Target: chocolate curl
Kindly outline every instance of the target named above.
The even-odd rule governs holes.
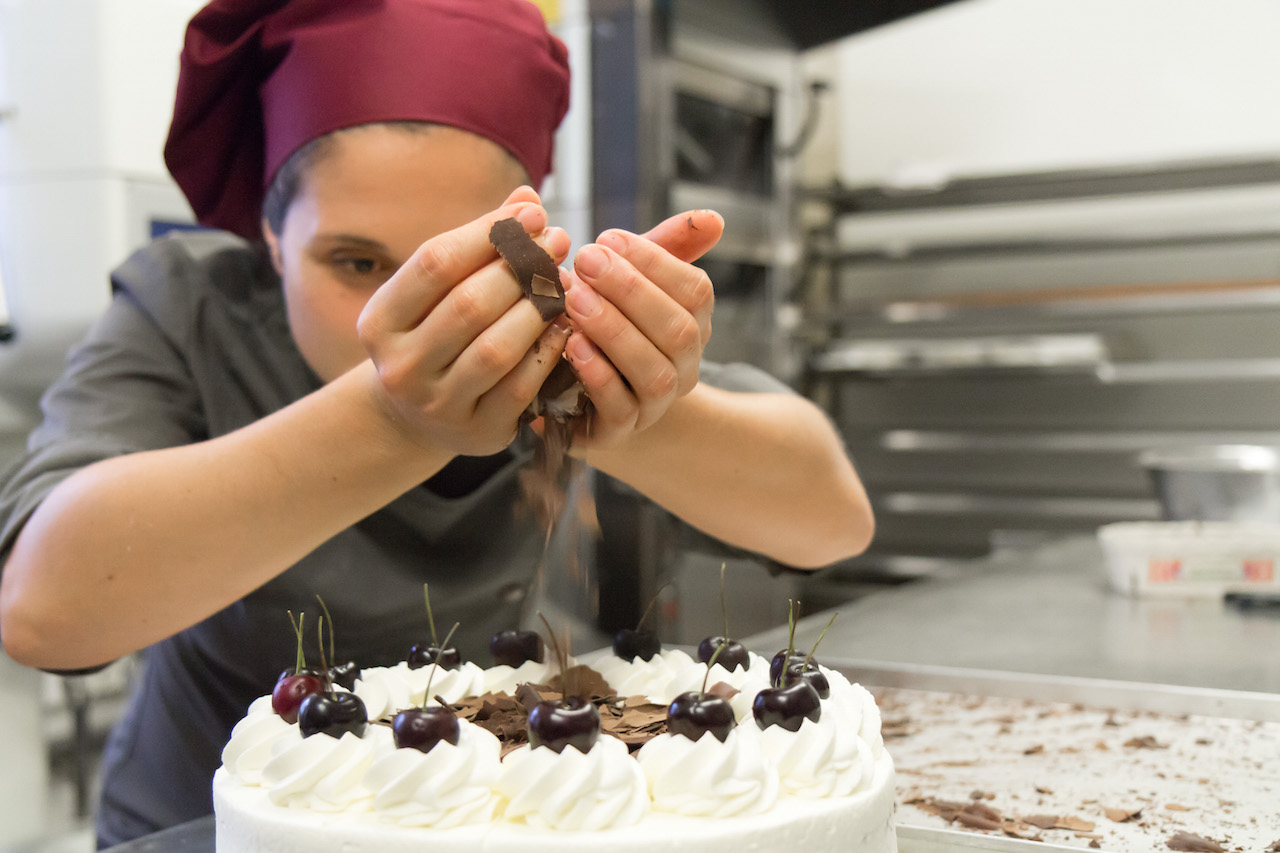
[[[531,300],[545,322],[565,312],[564,290],[560,282],[559,270],[551,256],[535,242],[515,218],[507,218],[493,223],[489,235],[490,241],[516,277],[526,298]]]

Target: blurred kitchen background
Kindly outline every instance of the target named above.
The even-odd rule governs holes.
[[[964,571],[966,561],[1114,521],[1159,519],[1161,509],[1137,457],[1144,449],[1227,443],[1280,445],[1280,81],[1280,3],[1258,0],[540,0],[571,52],[575,88],[545,200],[579,246],[605,226],[643,230],[667,214],[693,206],[719,209],[729,223],[724,241],[704,262],[719,294],[709,358],[755,362],[821,403],[840,427],[876,505],[879,535],[869,554],[810,577],[775,574],[748,560],[730,560],[733,633],[746,636],[785,621],[787,598],[800,598],[809,613],[881,588]],[[200,0],[0,0],[0,457],[12,459],[38,416],[38,398],[72,344],[108,301],[107,272],[139,244],[192,218],[161,162],[183,27]],[[96,755],[141,661],[126,660],[91,678],[61,679],[23,669],[0,655],[0,851],[90,851]],[[704,614],[719,611],[716,556],[612,482],[594,483],[600,512],[627,534],[598,544],[600,632],[635,621],[647,600],[660,593],[663,638],[688,644],[710,632]]]

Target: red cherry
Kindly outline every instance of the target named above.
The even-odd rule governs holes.
[[[282,675],[272,691],[272,707],[275,713],[288,723],[297,723],[300,705],[308,696],[321,692],[324,686],[318,677],[306,674]]]

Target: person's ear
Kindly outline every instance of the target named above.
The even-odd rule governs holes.
[[[283,268],[282,257],[278,237],[272,229],[266,218],[264,217],[261,225],[264,240],[269,250],[269,253],[272,264],[278,275],[283,276]]]

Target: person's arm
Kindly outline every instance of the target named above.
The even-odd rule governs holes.
[[[15,539],[0,578],[0,638],[7,653],[21,663],[47,669],[78,669],[108,662],[175,633],[224,608],[283,571],[321,543],[430,477],[456,455],[496,453],[514,437],[518,418],[553,365],[567,334],[561,327],[544,323],[488,243],[488,227],[496,219],[515,215],[535,234],[547,223],[536,195],[525,189],[499,210],[430,241],[379,291],[362,321],[361,335],[374,357],[303,399],[240,430],[206,441],[124,455],[89,464],[58,484],[40,503]],[[560,258],[568,251],[563,232],[548,236]],[[418,331],[430,322],[442,327],[425,336]]]
[[[826,416],[812,402],[793,394],[729,392],[702,384],[678,400],[657,423],[616,448],[584,452],[586,462],[631,486],[688,523],[721,540],[797,568],[818,568],[864,551],[871,539],[875,525],[865,491]]]

